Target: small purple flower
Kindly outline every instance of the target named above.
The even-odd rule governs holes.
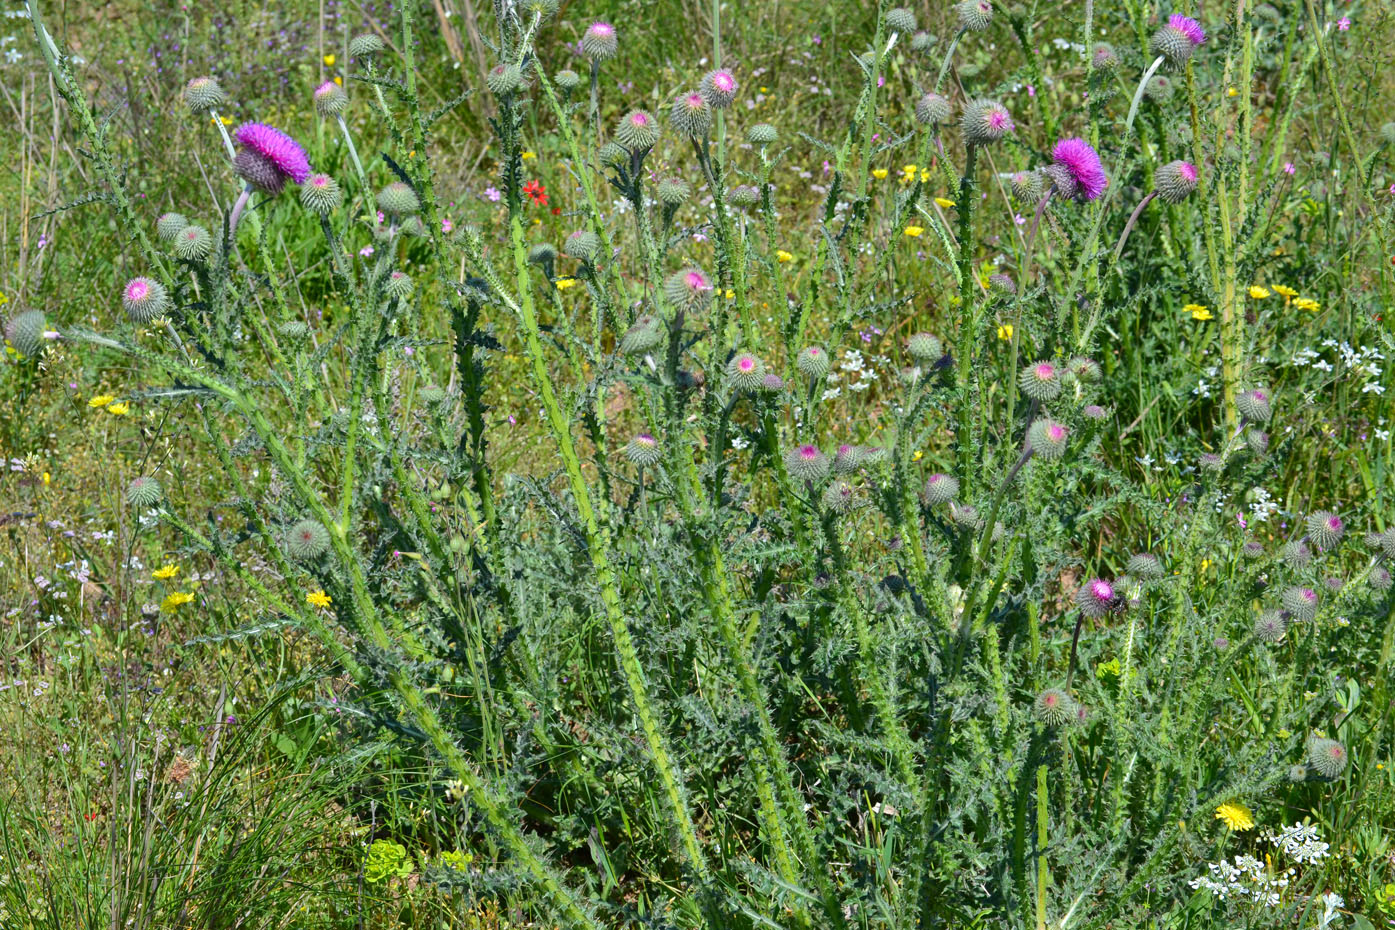
[[[303,183],[308,177],[311,169],[304,149],[289,136],[269,125],[254,122],[244,124],[235,131],[236,138],[244,147],[257,153],[269,162],[284,176],[297,184]]]
[[[1168,26],[1186,36],[1193,46],[1198,46],[1206,41],[1206,33],[1199,23],[1195,19],[1179,14],[1172,14],[1168,21]]]
[[[1348,17],[1344,16],[1337,21],[1337,26],[1340,31],[1347,31],[1350,27],[1351,21]]]
[[[499,202],[501,198],[501,192],[493,186],[490,186],[485,189],[484,194],[485,197],[492,202]]]
[[[1062,187],[1069,188],[1061,192],[1073,199],[1087,201],[1095,199],[1105,190],[1108,180],[1097,152],[1083,139],[1076,137],[1059,140],[1052,152],[1055,169],[1051,177]],[[1068,179],[1069,183],[1061,184]]]

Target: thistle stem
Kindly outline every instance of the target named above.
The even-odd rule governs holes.
[[[251,195],[253,188],[251,184],[245,182],[243,188],[234,204],[228,220],[228,233],[229,239],[234,238],[237,226],[240,220],[241,215]]]
[[[236,151],[226,128],[218,114],[216,109],[209,109],[209,113],[221,136],[230,161],[236,159]]]
[[[1152,200],[1156,198],[1158,192],[1154,190],[1147,194],[1140,202],[1131,214],[1122,232],[1119,240],[1114,250],[1111,263],[1116,268],[1122,251],[1125,244],[1142,212]]]

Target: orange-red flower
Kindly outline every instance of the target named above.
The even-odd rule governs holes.
[[[523,191],[536,205],[543,206],[548,206],[548,201],[545,186],[534,180],[524,184]]]

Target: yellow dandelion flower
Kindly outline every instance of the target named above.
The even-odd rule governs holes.
[[[332,600],[323,589],[319,589],[307,593],[305,599],[308,604],[317,608],[326,608],[331,604]]]
[[[790,252],[783,250],[777,250],[776,253],[777,260],[782,263],[787,263],[793,260],[794,256]]]
[[[1293,299],[1292,305],[1298,309],[1310,312],[1315,313],[1321,308],[1318,302],[1311,298],[1303,297]]]
[[[1229,830],[1240,832],[1252,829],[1255,825],[1253,813],[1246,805],[1237,801],[1222,803],[1215,810],[1215,818],[1224,822]]]
[[[1271,285],[1272,292],[1280,294],[1287,301],[1297,296],[1297,292],[1289,287],[1282,285]]]
[[[160,608],[167,613],[174,613],[180,606],[194,601],[194,595],[187,592],[177,591],[169,594],[163,601]]]
[[[888,169],[875,169],[871,172],[874,178],[878,180],[885,179],[888,175]]]
[[[922,235],[924,231],[923,227],[915,225],[909,225],[904,230],[904,235],[912,238],[916,238]]]
[[[116,400],[114,395],[105,394],[92,397],[87,404],[91,408],[100,408],[108,406]]]
[[[956,205],[955,201],[942,197],[935,197],[934,202],[942,208],[947,209],[955,207]]]
[[[1004,324],[997,327],[997,337],[1002,341],[1008,341],[1012,339],[1014,330],[1012,324]]]
[[[535,159],[537,156],[535,152],[529,151],[524,151],[521,155],[522,160],[526,160]]]
[[[336,56],[332,53],[323,56],[323,61],[325,66],[332,67],[336,61]]]
[[[560,291],[568,289],[579,283],[575,277],[561,277],[556,280],[555,284],[558,290]]]
[[[123,402],[119,403],[112,403],[106,407],[107,412],[119,416],[127,414],[129,411],[129,405]]]
[[[168,580],[177,576],[180,571],[179,566],[174,564],[167,564],[162,567],[152,572],[152,577],[158,580]]]
[[[1250,297],[1257,300],[1268,298],[1272,294],[1269,290],[1261,286],[1256,285],[1249,287],[1248,292]]]

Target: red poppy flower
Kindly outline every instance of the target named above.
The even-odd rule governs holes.
[[[547,194],[545,190],[545,186],[534,180],[524,184],[523,191],[536,205],[543,206],[548,206]]]
[[[551,211],[552,215],[560,215],[562,211],[560,207],[553,207]]]

